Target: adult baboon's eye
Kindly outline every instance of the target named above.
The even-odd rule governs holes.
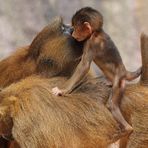
[[[63,33],[65,29],[65,28],[63,23],[62,28]]]

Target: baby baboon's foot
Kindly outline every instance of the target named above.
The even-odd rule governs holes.
[[[131,125],[127,125],[125,128],[125,132],[129,135],[133,132],[133,127]]]
[[[123,127],[121,128],[120,126],[120,129],[117,133],[112,136],[114,137],[119,137],[117,136],[123,137],[128,136],[133,132],[133,128],[129,125],[124,128]]]
[[[126,128],[121,128],[121,135],[123,136],[127,136],[128,135],[129,136],[133,131],[133,127],[132,126],[128,124],[128,125],[124,127]]]

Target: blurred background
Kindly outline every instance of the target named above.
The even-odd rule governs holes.
[[[142,31],[143,32],[148,33],[147,29],[148,23],[148,0],[0,0],[0,59],[1,59],[7,56],[17,48],[23,46],[30,44],[33,39],[40,30],[50,22],[51,19],[56,16],[63,16],[65,23],[70,23],[71,18],[75,11],[82,7],[86,6],[90,6],[95,8],[103,13],[104,19],[104,29],[112,38],[119,49],[124,62],[128,70],[134,70],[141,65],[140,42],[139,38]]]
[[[63,16],[65,23],[70,23],[71,18],[75,11],[85,6],[90,6],[95,8],[103,14],[104,18],[104,29],[111,37],[117,46],[120,52],[124,62],[128,70],[134,70],[141,65],[140,42],[140,36],[141,32],[148,33],[148,0],[0,0],[0,60],[7,56],[11,54],[15,49],[30,44],[36,35],[42,28],[48,24],[53,17],[58,16]]]

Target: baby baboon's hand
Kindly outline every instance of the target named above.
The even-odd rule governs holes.
[[[52,90],[52,94],[56,95],[57,96],[64,96],[64,94],[65,94],[69,91],[67,91],[63,89],[59,89],[58,87],[54,87]]]
[[[54,87],[52,90],[52,94],[56,95],[57,96],[61,96],[62,95],[62,91],[57,87]]]

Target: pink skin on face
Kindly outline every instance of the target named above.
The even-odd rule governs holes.
[[[85,35],[77,35],[74,31],[72,34],[72,38],[73,37],[78,41],[83,41],[89,36]]]
[[[83,41],[89,37],[91,36],[92,32],[91,26],[88,24],[84,26],[83,27],[83,28],[78,26],[74,27],[74,32],[73,30],[72,37],[73,37],[78,41]]]

